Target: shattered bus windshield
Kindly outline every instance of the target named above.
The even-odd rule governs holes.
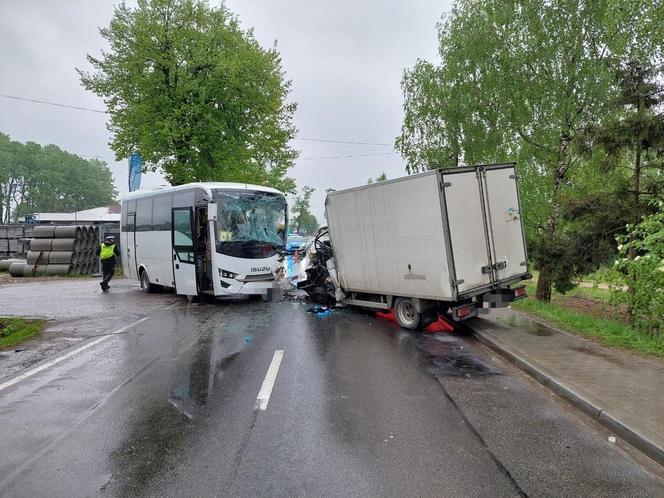
[[[219,190],[214,193],[218,213],[215,231],[217,252],[230,256],[253,259],[270,257],[285,248],[286,202],[283,195],[274,193],[253,191],[225,191]]]

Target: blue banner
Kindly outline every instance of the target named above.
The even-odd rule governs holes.
[[[141,156],[135,153],[130,156],[129,161],[129,177],[128,175],[129,183],[129,192],[131,192],[140,189],[142,166],[143,162]]]

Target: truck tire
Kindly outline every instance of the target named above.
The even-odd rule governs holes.
[[[150,283],[150,280],[147,271],[143,270],[142,270],[140,274],[140,278],[141,290],[146,293],[154,293],[156,289],[155,288],[154,284]]]
[[[422,321],[421,313],[417,312],[411,299],[407,298],[400,298],[395,299],[394,310],[395,316],[398,324],[403,328],[412,330],[416,330],[420,328]]]

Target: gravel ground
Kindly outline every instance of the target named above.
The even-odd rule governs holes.
[[[87,275],[81,276],[46,276],[24,277],[13,277],[8,273],[0,272],[0,287],[8,285],[40,282],[59,281],[77,279],[85,280],[92,279],[97,279],[100,277]],[[116,275],[113,280],[125,278],[122,276]]]

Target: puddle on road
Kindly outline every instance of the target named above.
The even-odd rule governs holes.
[[[476,357],[469,354],[456,354],[452,355],[446,355],[432,359],[433,366],[429,369],[436,375],[449,376],[466,376],[489,375],[496,375],[500,373],[498,369],[492,365],[483,361]]]
[[[603,359],[611,363],[615,364],[619,366],[625,366],[625,363],[618,358],[614,357],[610,353],[601,351],[601,350],[588,347],[584,346],[576,346],[571,348],[572,350],[586,354],[594,357]]]
[[[528,334],[538,336],[551,336],[555,334],[555,331],[547,327],[520,316],[511,315],[507,317],[497,317],[498,322],[520,330]]]
[[[459,338],[448,335],[440,335],[428,336],[412,334],[411,339],[414,346],[422,352],[424,361],[429,372],[437,376],[446,376],[467,377],[497,375],[502,373],[497,367],[473,354],[468,349],[468,343]]]
[[[241,356],[244,350],[253,346],[256,332],[262,321],[264,314],[269,313],[269,309],[256,310],[252,303],[234,303],[232,310],[224,314],[225,320],[220,320],[220,313],[213,307],[207,308],[204,319],[196,323],[198,335],[195,341],[185,348],[177,356],[177,362],[172,369],[168,399],[170,405],[186,416],[190,421],[209,415],[211,409],[210,404],[218,388],[223,385],[223,379],[227,371]],[[252,313],[245,311],[249,307]]]
[[[112,454],[114,465],[113,477],[102,488],[111,495],[125,497],[142,496],[156,477],[175,468],[179,460],[179,456],[192,432],[193,427],[187,417],[175,410],[168,404],[156,402],[147,406],[145,412],[139,412],[132,416],[133,420],[122,443]]]

